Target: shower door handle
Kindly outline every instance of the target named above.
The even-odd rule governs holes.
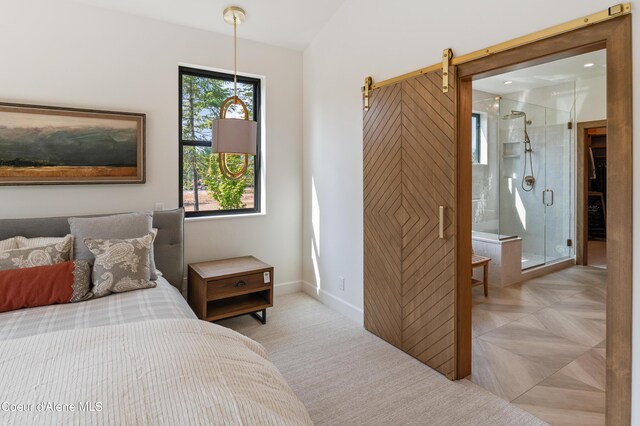
[[[543,204],[546,206],[552,206],[554,203],[554,192],[553,190],[545,189],[543,192]],[[546,200],[546,194],[548,191],[551,195],[551,201],[549,204]]]

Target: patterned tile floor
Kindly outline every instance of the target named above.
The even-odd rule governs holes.
[[[473,289],[473,371],[471,380],[486,389],[528,411],[552,425],[604,425],[605,395],[605,290],[606,270],[592,267],[576,266],[504,288],[490,287],[488,298],[483,296],[481,286]]]
[[[590,266],[602,268],[606,268],[607,264],[606,251],[606,241],[588,241],[588,262]]]

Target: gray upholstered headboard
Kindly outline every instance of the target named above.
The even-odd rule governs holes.
[[[158,233],[154,243],[154,250],[156,265],[167,281],[181,291],[183,286],[184,260],[183,235],[184,215],[183,208],[169,211],[155,211],[153,218],[153,227],[158,229]],[[70,228],[66,217],[53,217],[51,218],[16,219],[0,219],[0,240],[20,235],[28,238],[39,237],[60,237],[69,234]],[[91,215],[95,217],[104,215]]]

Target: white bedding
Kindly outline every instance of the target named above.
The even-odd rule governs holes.
[[[0,313],[0,341],[63,330],[120,324],[158,319],[189,318],[196,319],[195,315],[177,289],[160,276],[155,288],[115,294],[84,302],[47,306]]]
[[[312,423],[303,405],[292,392],[274,365],[269,361],[261,345],[235,332],[216,325],[193,319],[168,319],[54,332],[5,341],[0,344],[0,405],[0,424],[102,424],[137,425],[307,425]],[[22,404],[27,411],[17,411],[17,404]]]

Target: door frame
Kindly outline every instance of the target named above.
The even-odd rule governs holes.
[[[588,215],[587,210],[588,178],[588,164],[587,147],[585,143],[586,132],[590,129],[594,128],[607,127],[607,120],[586,121],[577,123],[577,159],[576,161],[577,169],[576,190],[577,194],[576,209],[576,224],[577,228],[576,237],[576,265],[588,265]]]
[[[471,373],[471,245],[471,145],[471,94],[472,80],[491,76],[606,48],[607,54],[607,105],[608,139],[617,141],[607,149],[608,163],[607,179],[610,188],[616,188],[607,194],[607,230],[608,234],[607,255],[608,261],[606,334],[606,425],[630,425],[631,417],[632,276],[632,197],[633,193],[632,124],[632,64],[631,15],[624,16],[537,41],[457,65],[458,99],[458,175],[457,220],[458,224],[457,293],[457,358],[456,378],[463,378]]]

